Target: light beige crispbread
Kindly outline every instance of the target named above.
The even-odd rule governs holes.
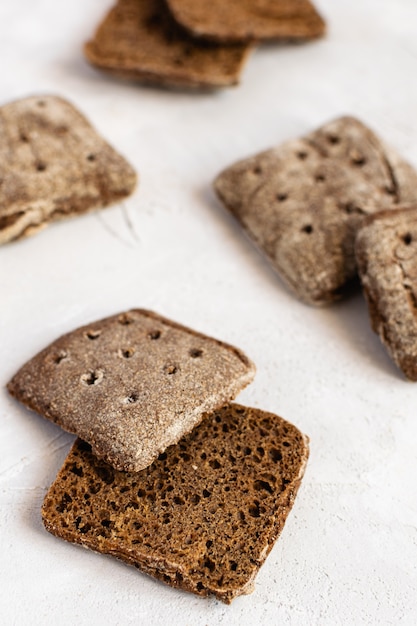
[[[223,87],[237,84],[242,67],[250,49],[247,44],[227,45],[220,45],[201,42],[194,39],[178,26],[169,13],[163,0],[119,0],[98,28],[92,40],[86,44],[84,51],[87,59],[92,65],[123,78],[136,80],[147,83],[178,87],[205,88]]]
[[[377,333],[394,361],[409,380],[417,381],[417,204],[397,210],[378,213],[367,219],[358,233],[356,243],[356,253],[360,277],[368,303],[373,330]]]
[[[208,2],[204,0],[167,0],[169,8],[176,20],[195,36],[202,37],[221,42],[234,42],[256,40],[269,40],[274,39],[294,41],[314,39],[323,35],[325,31],[325,23],[323,19],[309,0],[212,0]]]
[[[147,466],[168,446],[175,443],[201,421],[204,412],[212,410],[233,399],[254,377],[254,366],[240,350],[175,323],[154,313],[143,310],[133,310],[88,325],[61,337],[23,366],[8,384],[9,392],[29,408],[76,434],[92,445],[93,452],[106,460],[117,469],[137,471]]]
[[[77,441],[45,498],[42,513],[46,529],[59,537],[103,553],[111,554],[172,586],[204,596],[213,594],[223,602],[230,603],[234,597],[253,591],[254,579],[280,533],[294,501],[308,459],[308,439],[292,425],[276,415],[232,404],[208,415],[195,430],[165,452],[149,468],[137,473],[118,472],[92,455],[90,446],[81,441]]]
[[[136,174],[132,168],[92,127],[82,114],[69,103],[59,97],[42,95],[26,98],[0,107],[0,244],[15,240],[30,235],[43,228],[50,222],[66,217],[77,215],[121,200],[132,192],[136,183]]]
[[[216,192],[226,206],[235,216],[252,239],[266,255],[274,267],[301,299],[311,304],[322,305],[340,298],[356,275],[354,248],[355,235],[365,216],[383,209],[395,209],[401,204],[417,200],[417,174],[412,167],[384,145],[373,132],[356,119],[345,117],[329,123],[304,138],[292,141],[235,164],[220,174],[215,182]]]

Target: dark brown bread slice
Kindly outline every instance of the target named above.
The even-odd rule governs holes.
[[[373,329],[380,337],[394,361],[409,380],[417,381],[417,204],[391,212],[382,212],[367,219],[358,233],[356,243],[356,251],[359,273],[367,300]]]
[[[189,329],[149,311],[133,310],[85,326],[61,337],[23,366],[8,385],[9,392],[28,407],[90,443],[96,455],[104,458],[117,469],[137,471],[149,465],[168,446],[175,443],[201,421],[204,412],[214,409],[232,400],[254,377],[255,367],[239,349]]]
[[[129,195],[136,186],[136,174],[130,165],[106,142],[100,137],[83,115],[68,102],[58,97],[45,95],[26,98],[0,107],[0,244],[30,235],[45,227],[49,222],[82,213],[111,204]]]
[[[169,448],[151,466],[139,473],[117,472],[93,455],[89,446],[81,441],[77,441],[45,498],[42,513],[45,526],[53,534],[97,551],[115,556],[168,584],[204,596],[211,594],[229,604],[235,596],[252,592],[254,578],[281,531],[295,498],[308,459],[308,439],[292,425],[276,415],[259,410],[232,404],[206,416],[202,423],[176,445]]]
[[[208,88],[223,87],[237,84],[242,67],[250,49],[247,44],[223,45],[200,42],[195,40],[176,24],[166,7],[164,0],[119,0],[100,25],[92,41],[86,44],[85,51],[86,59],[94,66],[122,77],[148,83],[178,87]]]
[[[273,39],[296,40],[308,40],[322,36],[325,32],[325,23],[323,19],[309,0],[227,0],[209,0],[167,0],[170,9],[175,19],[195,36],[223,42],[238,42],[254,40],[269,40]]]
[[[299,297],[310,304],[323,305],[339,299],[356,275],[354,244],[355,235],[365,216],[382,209],[395,209],[402,203],[417,201],[417,172],[391,150],[386,148],[373,132],[355,118],[343,117],[327,124],[311,134],[237,163],[221,173],[215,182],[215,190],[225,205],[235,216],[252,239],[267,256],[273,266],[293,289]]]

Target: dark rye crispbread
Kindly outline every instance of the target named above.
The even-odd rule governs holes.
[[[235,216],[252,239],[266,255],[273,266],[302,300],[310,304],[321,305],[330,303],[340,298],[357,275],[354,247],[355,235],[365,216],[383,209],[396,209],[400,204],[417,201],[417,172],[390,149],[386,148],[376,135],[359,121],[350,117],[343,117],[327,124],[303,138],[289,142],[233,165],[220,174],[214,183],[216,192],[225,205]]]
[[[239,77],[250,48],[247,44],[225,45],[205,43],[194,39],[176,23],[168,11],[164,0],[119,0],[99,26],[92,40],[86,44],[84,50],[87,60],[96,67],[121,77],[157,85],[196,88],[212,88],[230,86],[238,83]]]
[[[150,311],[132,310],[82,327],[58,339],[23,366],[8,384],[8,391],[23,404],[90,443],[95,454],[121,470],[137,471],[149,465],[168,446],[175,443],[201,421],[204,412],[213,410],[233,399],[254,377],[255,368],[248,358],[238,349],[177,324]]]
[[[308,439],[295,427],[278,416],[259,410],[232,404],[206,416],[202,423],[176,445],[169,448],[149,468],[137,473],[118,472],[92,454],[90,446],[78,439],[44,500],[42,512],[44,523],[48,531],[66,540],[103,553],[111,554],[168,584],[203,596],[212,595],[229,604],[235,596],[252,592],[254,578],[281,531],[294,501],[308,459]]]
[[[136,183],[136,174],[130,165],[106,142],[97,133],[83,115],[68,102],[56,96],[44,95],[25,98],[0,107],[0,244],[31,235],[45,227],[49,222],[83,213],[118,201],[132,193]]]
[[[369,217],[358,232],[356,243],[356,251],[359,273],[368,304],[372,327],[379,336],[394,361],[410,381],[417,381],[417,204],[392,212],[382,212]]]
[[[196,37],[203,37],[214,41],[227,42],[238,42],[256,40],[267,40],[276,39],[289,41],[308,40],[322,36],[325,32],[325,23],[323,19],[309,0],[212,0],[208,2],[204,0],[167,0],[169,8],[177,21]]]

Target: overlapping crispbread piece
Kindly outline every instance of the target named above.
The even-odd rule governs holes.
[[[172,586],[204,596],[212,594],[229,604],[235,596],[252,592],[254,578],[281,531],[295,498],[308,459],[308,439],[292,425],[276,415],[232,404],[208,415],[199,426],[176,445],[169,448],[149,468],[137,473],[118,472],[92,455],[90,445],[77,441],[45,498],[42,513],[45,526],[53,534],[96,551],[113,555]]]
[[[176,23],[167,9],[164,0],[118,0],[117,4],[108,14],[98,28],[93,39],[85,45],[85,55],[89,62],[98,68],[122,77],[148,83],[175,87],[208,88],[224,87],[237,84],[241,70],[250,48],[247,44],[227,45],[211,44],[197,41],[190,36]]]
[[[325,23],[323,19],[309,0],[212,0],[208,2],[204,0],[167,0],[170,9],[176,20],[195,36],[223,42],[234,42],[256,40],[269,40],[274,39],[294,41],[314,39],[323,35],[325,31]]]
[[[417,200],[417,172],[391,150],[386,148],[373,132],[355,118],[343,117],[327,124],[303,138],[289,142],[231,166],[218,176],[215,182],[215,190],[225,205],[235,216],[253,240],[267,256],[274,267],[302,300],[311,304],[322,305],[340,298],[349,284],[356,277],[356,264],[354,252],[355,235],[365,216],[383,209],[396,209],[400,204]]]
[[[28,407],[90,443],[95,454],[105,459],[117,469],[137,471],[147,466],[168,446],[175,443],[201,421],[204,412],[214,409],[230,401],[253,379],[255,368],[246,356],[238,349],[177,324],[150,311],[134,310],[87,325],[61,337],[23,366],[8,384],[9,392]]]
[[[409,380],[417,381],[417,204],[397,210],[378,213],[367,219],[357,235],[356,251],[359,273],[367,300],[373,329],[379,336],[394,361]]]
[[[106,142],[99,136],[82,114],[69,103],[59,97],[42,95],[27,98],[4,105],[0,109],[0,244],[28,236],[45,227],[49,222],[86,212],[120,200],[132,192],[136,183],[136,174],[130,165]]]

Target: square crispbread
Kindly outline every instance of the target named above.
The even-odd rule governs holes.
[[[195,430],[165,452],[149,468],[137,473],[118,472],[92,454],[90,446],[78,439],[44,500],[42,515],[47,530],[59,537],[103,553],[111,554],[172,586],[204,596],[213,594],[223,602],[230,603],[235,596],[252,592],[254,578],[280,533],[292,506],[303,475],[308,456],[308,439],[295,427],[276,415],[259,410],[231,404],[208,415]]]
[[[98,28],[93,39],[85,45],[84,51],[87,60],[96,67],[121,77],[164,86],[199,88],[208,88],[223,87],[237,84],[242,67],[250,50],[247,44],[225,45],[211,44],[197,41],[188,35],[173,19],[166,7],[164,0],[119,0],[105,18]]]
[[[309,40],[325,35],[325,23],[323,19],[309,0],[227,0],[212,0],[208,2],[204,0],[167,0],[169,8],[176,20],[194,36],[222,42],[238,42],[256,40]]]
[[[272,265],[301,299],[310,304],[321,305],[330,303],[340,298],[356,275],[354,244],[355,234],[366,215],[384,209],[395,209],[402,203],[417,201],[417,172],[391,150],[386,148],[373,132],[355,118],[343,117],[327,124],[303,138],[289,142],[233,165],[220,174],[214,183],[216,192],[225,205],[235,216],[251,238],[266,255]]]
[[[379,336],[394,361],[410,381],[417,381],[417,204],[396,210],[378,213],[368,218],[358,233],[356,243],[356,253],[359,272],[365,295],[368,302],[372,328]]]
[[[45,227],[49,222],[83,213],[118,201],[132,193],[136,183],[136,174],[132,168],[92,127],[83,115],[68,102],[56,96],[44,95],[26,98],[0,107],[0,244],[28,236]]]
[[[168,446],[175,443],[201,421],[204,412],[214,409],[232,400],[254,377],[255,368],[248,358],[238,349],[177,324],[150,311],[133,310],[82,327],[58,339],[23,366],[8,384],[8,391],[25,405],[90,443],[94,453],[120,470],[138,471],[149,465]]]

